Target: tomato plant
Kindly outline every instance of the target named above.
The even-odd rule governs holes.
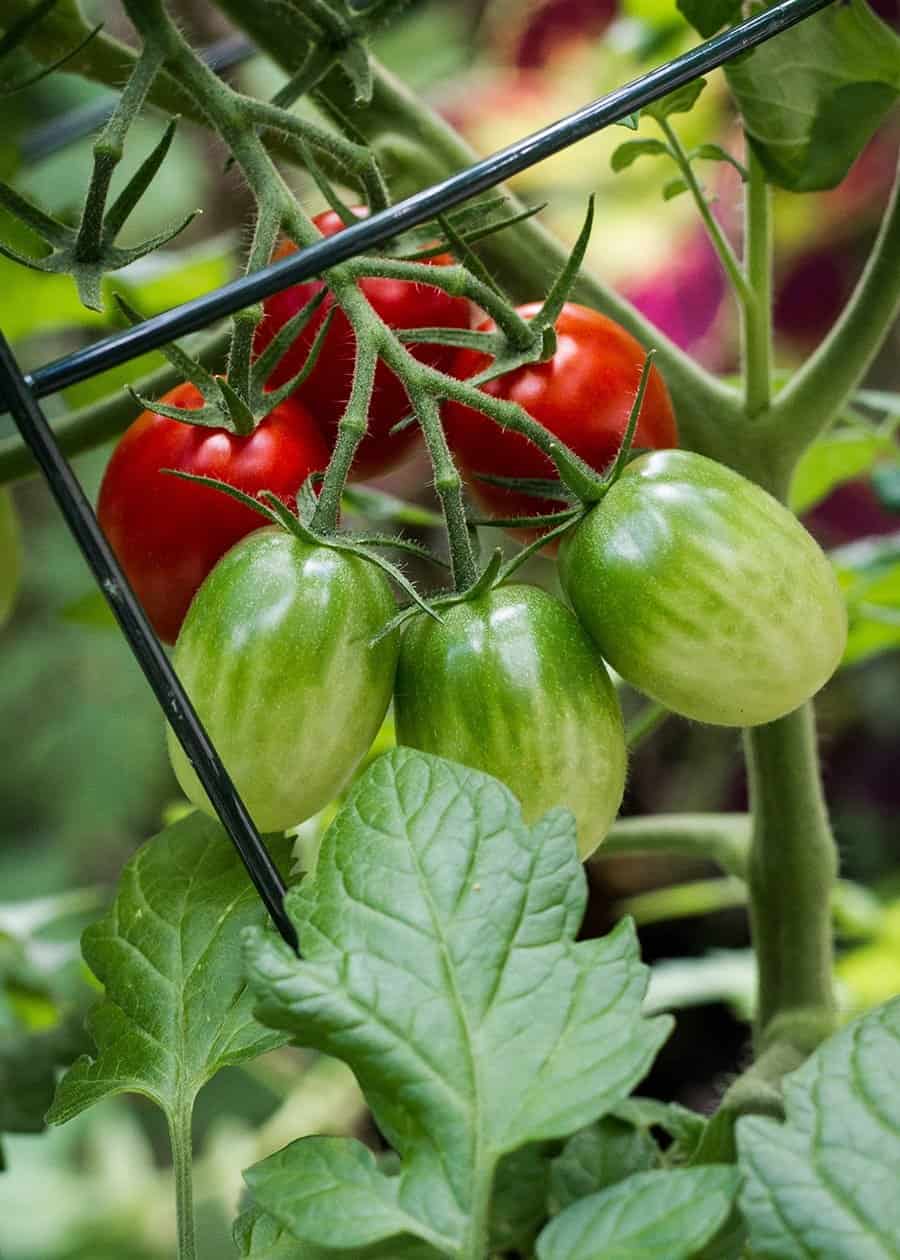
[[[268,489],[290,506],[309,473],[324,469],[330,456],[326,442],[306,411],[294,401],[284,401],[246,437],[218,428],[183,423],[149,410],[143,413],[120,439],[109,462],[99,493],[98,517],[134,589],[161,638],[173,643],[195,592],[217,561],[235,542],[262,524],[257,513],[213,488],[167,475],[170,469],[223,481],[252,496]],[[202,396],[193,384],[182,384],[163,397],[167,404],[194,410],[203,404]]]
[[[381,572],[357,556],[304,542],[285,531],[267,527],[242,540],[223,557],[201,587],[179,634],[174,659],[180,676],[259,828],[266,831],[283,830],[304,821],[331,801],[366,754],[384,718],[391,697],[397,654],[396,636],[385,636],[375,648],[368,644],[395,612],[395,601]],[[209,810],[205,795],[180,746],[170,733],[170,755],[180,783],[191,801]]]
[[[319,328],[330,312],[332,320],[313,369],[294,394],[318,420],[332,443],[352,385],[355,355],[355,338],[350,322],[329,296],[325,298],[317,313],[287,351],[270,377],[271,388],[284,384],[302,368]],[[366,435],[356,454],[352,472],[354,480],[364,480],[381,475],[408,458],[420,439],[415,424],[393,434],[389,430],[410,412],[411,406],[402,382],[382,361],[377,366]],[[393,330],[407,330],[423,327],[468,328],[471,319],[469,303],[430,286],[385,278],[374,277],[361,280],[360,287],[377,315]],[[265,316],[257,332],[255,347],[260,353],[284,325],[324,286],[322,281],[311,281],[282,290],[264,302]],[[414,356],[427,364],[447,371],[455,351],[439,344],[414,346]],[[332,236],[345,226],[338,213],[328,209],[315,217],[314,224],[323,235]],[[297,249],[290,241],[283,241],[274,256],[281,258]],[[441,266],[453,262],[449,254],[441,254],[430,259],[430,265]],[[362,214],[365,209],[357,207],[353,213]]]
[[[555,324],[557,346],[550,360],[532,363],[489,381],[482,388],[491,396],[516,402],[599,472],[615,458],[627,424],[646,355],[638,340],[607,316],[580,305],[567,302]],[[485,416],[468,407],[449,402],[444,410],[447,436],[476,500],[496,516],[519,517],[549,513],[561,504],[477,479],[480,473],[503,477],[546,478],[555,475],[551,461],[520,433],[501,430]],[[634,439],[636,446],[659,449],[677,446],[678,436],[672,404],[661,372],[652,367]],[[474,375],[488,366],[489,358],[475,350],[460,350],[452,371],[463,379]],[[540,308],[532,302],[519,308],[520,315],[529,320]],[[493,322],[487,321],[480,330],[494,331]]]
[[[403,636],[395,694],[397,741],[490,773],[509,786],[522,802],[525,819],[534,821],[557,802],[572,810],[578,824],[579,852],[586,858],[603,839],[618,810],[624,786],[626,758],[621,714],[614,690],[601,660],[569,610],[539,588],[510,584],[444,610],[442,625],[420,615]]]
[[[880,1193],[900,1164],[900,1025],[894,920],[897,707],[892,692],[900,630],[896,360],[889,343],[900,306],[900,175],[889,200],[883,154],[895,155],[900,41],[867,0],[741,2],[409,0],[122,0],[118,7],[12,0],[0,6],[0,72],[11,155],[0,196],[4,306],[0,390],[20,428],[0,433],[0,488],[40,468],[100,586],[92,595],[39,485],[15,493],[29,533],[29,597],[2,638],[0,981],[0,1253],[46,1260],[207,1260],[224,1254],[241,1163],[246,1188],[232,1238],[243,1260],[594,1260],[599,1256],[886,1260],[900,1254],[900,1198]],[[100,489],[100,516],[158,629],[175,643],[172,663],[122,613],[120,577],[33,407],[65,387],[48,420],[65,456],[93,455],[124,433]],[[837,248],[849,271],[806,355],[780,340],[776,283],[811,239],[822,267]],[[92,147],[30,167],[97,112],[50,120],[57,68],[87,78],[106,117]],[[494,110],[520,133],[554,116],[562,121],[480,163],[452,123]],[[516,43],[516,6],[536,20],[523,83],[498,94],[484,50]],[[169,736],[172,779],[157,705],[117,685],[117,670],[142,683],[97,600],[105,596],[189,755]],[[560,562],[548,563],[548,537],[486,551],[466,494],[511,529],[552,530]],[[347,257],[258,305],[239,305],[293,274],[355,215],[368,223],[330,243]],[[184,708],[187,692],[259,830],[260,839],[222,783],[217,820],[203,794],[218,766]],[[164,216],[212,188],[214,238],[177,240]],[[849,480],[880,503],[880,534],[829,495]],[[421,435],[429,456],[383,489],[347,484],[397,465]],[[31,1136],[93,1108],[80,1133],[44,1147]],[[599,8],[609,36],[546,41],[553,27],[593,31]],[[162,1169],[151,1104],[163,1110],[173,1167]],[[228,43],[198,53],[184,34],[208,26]],[[249,50],[263,57],[235,83],[222,65]],[[35,364],[42,345],[78,346],[53,364]],[[728,54],[714,91],[694,75]],[[113,296],[135,328],[111,333]],[[116,9],[102,31],[80,9]],[[177,335],[149,364],[134,353]],[[95,886],[56,892],[78,871]],[[192,1209],[194,1155],[204,1210]],[[10,585],[0,554],[0,617]]]
[[[703,721],[739,727],[768,723],[799,707],[828,681],[841,659],[847,636],[846,611],[833,569],[817,544],[792,515],[765,492],[731,470],[692,452],[671,451],[642,456],[631,463],[603,500],[563,544],[560,567],[563,584],[576,612],[614,668],[635,686],[680,714]]]

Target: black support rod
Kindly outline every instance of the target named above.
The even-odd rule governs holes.
[[[282,905],[286,887],[264,846],[247,810],[118,563],[115,556],[78,481],[58,447],[43,412],[33,396],[4,337],[0,333],[0,393],[40,467],[71,532],[79,546],[169,722],[191,762],[213,806],[236,847],[268,911],[285,941],[296,949],[298,939]]]

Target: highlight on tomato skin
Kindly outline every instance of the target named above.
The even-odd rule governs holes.
[[[660,451],[636,458],[597,506],[562,543],[559,569],[562,586],[578,617],[608,663],[633,686],[681,716],[716,725],[744,727],[770,723],[802,706],[829,680],[841,661],[847,638],[847,610],[831,562],[792,513],[759,486],[713,460],[689,451]]]
[[[286,400],[265,417],[252,434],[242,436],[223,429],[181,422],[148,409],[135,420],[119,441],[108,464],[99,493],[98,518],[134,590],[162,641],[173,644],[195,593],[218,560],[241,538],[266,524],[262,516],[218,490],[170,475],[162,470],[171,469],[218,479],[252,496],[268,489],[294,511],[297,492],[311,473],[325,470],[331,451],[308,412],[294,400]],[[204,399],[194,385],[186,381],[166,394],[161,401],[177,408],[200,409]]]
[[[332,444],[352,386],[355,357],[355,336],[348,320],[329,294],[268,379],[270,389],[285,383],[302,368],[323,320],[332,311],[332,321],[312,371],[293,396],[305,405],[319,423],[328,442]],[[360,445],[351,472],[352,480],[366,480],[386,473],[409,458],[420,442],[419,429],[414,423],[395,435],[389,431],[412,410],[401,380],[379,360],[369,411],[368,430]],[[473,310],[467,299],[452,296],[430,286],[383,278],[363,278],[358,285],[377,314],[393,329],[406,330],[422,327],[470,328]],[[256,331],[254,350],[260,354],[284,325],[325,286],[322,280],[311,280],[285,289],[264,300],[264,318]],[[411,344],[407,346],[418,361],[443,371],[451,370],[456,351],[448,346]],[[316,216],[313,222],[325,236],[335,235],[345,226],[339,215],[330,209]],[[283,258],[297,249],[293,242],[283,241],[275,251],[274,259]],[[427,260],[431,266],[446,266],[454,261],[448,253]],[[362,217],[368,212],[359,206],[353,212]]]
[[[517,403],[554,435],[560,438],[597,471],[602,471],[613,461],[625,433],[647,350],[619,324],[594,310],[574,303],[566,303],[556,323],[557,347],[551,360],[528,364],[481,386],[486,394]],[[479,480],[478,474],[523,478],[551,478],[556,474],[551,461],[529,440],[516,432],[501,429],[492,419],[453,401],[446,403],[443,414],[448,441],[476,502],[488,513],[501,518],[548,514],[562,507],[561,501],[539,498]],[[652,366],[634,440],[635,447],[663,449],[678,445],[678,433],[673,406],[662,374]],[[485,369],[491,359],[477,350],[460,349],[452,368],[455,376],[466,379]],[[534,316],[541,307],[536,302],[517,308],[526,320]],[[480,325],[481,330],[494,331],[495,325],[489,320]],[[527,536],[536,537],[541,531],[533,530]]]
[[[454,760],[497,777],[521,800],[525,821],[534,821],[557,804],[570,809],[576,818],[580,856],[585,859],[602,842],[619,809],[624,789],[627,756],[617,695],[599,653],[570,610],[540,587],[512,583],[441,610],[442,624],[420,614],[407,628],[400,649],[394,704],[397,742]]]

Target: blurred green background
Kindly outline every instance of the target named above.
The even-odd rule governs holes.
[[[4,1034],[53,1027],[60,1010],[83,1010],[93,991],[77,960],[77,931],[103,906],[128,855],[156,830],[180,797],[165,754],[161,716],[42,484],[34,478],[13,487],[25,559],[15,612],[0,633],[0,942],[5,990],[0,999],[0,1087],[10,1091],[14,1074],[2,1051]],[[897,330],[871,373],[872,391],[808,460],[796,493],[823,545],[835,549],[854,605],[854,657],[821,697],[822,751],[845,874],[871,889],[841,947],[847,1006],[880,1000],[900,988],[900,911],[883,910],[900,894],[900,702],[900,497],[893,423],[900,414]],[[678,52],[691,39],[668,0],[542,0],[435,0],[414,4],[378,48],[383,59],[487,153]],[[9,1170],[0,1177],[0,1254],[7,1260],[148,1260],[173,1254],[166,1142],[158,1114],[138,1099],[105,1103],[57,1132],[3,1139]],[[608,159],[624,133],[613,129],[521,176],[516,186],[531,202],[548,202],[545,218],[564,238],[574,239],[590,192],[599,194],[591,263],[704,362],[725,373],[735,366],[735,314],[688,197],[665,203],[659,193],[670,173],[649,161],[615,177]],[[646,1088],[660,1096],[704,1107],[743,1052],[752,982],[745,915],[739,906],[702,914],[699,900],[634,901],[649,961],[670,960],[659,972],[662,998],[687,1009]],[[282,1051],[247,1070],[225,1072],[202,1094],[197,1124],[201,1255],[231,1255],[227,1223],[238,1193],[240,1168],[306,1129],[367,1131],[356,1087],[341,1067]],[[861,267],[885,204],[899,132],[896,117],[870,144],[840,189],[812,197],[777,196],[778,362],[784,368],[808,354],[840,309]],[[148,314],[213,288],[237,272],[251,210],[217,144],[183,123],[162,171],[128,227],[137,240],[202,205],[206,213],[178,242],[116,277],[115,285]],[[629,813],[743,808],[745,798],[738,734],[671,721],[659,728],[634,757],[625,807]],[[2,174],[64,220],[75,216],[90,168],[90,137],[35,160],[45,125],[104,94],[73,76],[59,74],[3,101]],[[115,321],[83,310],[68,279],[41,275],[0,259],[0,326],[30,369],[109,331]],[[600,860],[593,864],[589,931],[607,930],[626,899],[715,873],[697,864]],[[681,128],[686,141],[739,142],[719,75]],[[118,389],[157,361],[148,360],[78,387],[47,403],[52,416]],[[740,187],[730,167],[715,164],[703,172],[727,231],[740,228]],[[200,0],[172,4],[201,45],[230,33],[213,8]],[[258,58],[231,75],[252,92],[271,95],[282,76]],[[428,469],[416,462],[384,484],[405,498],[427,500]],[[133,130],[123,173],[133,170],[162,132],[153,118]],[[94,495],[109,452],[100,450],[75,461],[85,487]],[[128,39],[115,3],[85,5]],[[27,249],[27,236],[0,214],[0,240]],[[552,585],[552,565],[538,558],[529,576]],[[297,189],[313,211],[320,200],[298,177]],[[884,2],[879,11],[897,22],[897,5]],[[0,441],[11,433],[8,417],[0,417]]]

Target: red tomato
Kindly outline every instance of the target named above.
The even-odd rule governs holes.
[[[381,361],[377,367],[369,417],[369,429],[357,453],[351,474],[352,480],[362,480],[382,474],[403,461],[417,444],[419,432],[415,424],[391,437],[388,430],[412,410],[402,383]],[[350,323],[338,307],[313,371],[295,394],[322,425],[330,443],[334,442],[337,426],[350,393],[355,359],[355,339]],[[363,279],[359,285],[376,312],[391,328],[441,327],[468,328],[472,320],[468,300],[452,297],[435,288],[387,279]],[[257,331],[255,347],[259,354],[271,341],[279,329],[324,286],[321,280],[313,280],[285,289],[264,301],[265,317]],[[302,367],[318,329],[335,300],[330,294],[281,360],[268,382],[272,389],[284,383]],[[455,355],[453,348],[437,345],[409,346],[419,361],[445,371],[449,370]],[[328,209],[313,220],[325,237],[339,232],[344,225],[338,214]],[[289,241],[277,248],[274,258],[281,258],[297,248]],[[448,265],[454,260],[445,253],[430,260],[433,265]],[[367,211],[357,208],[354,212],[362,216]]]
[[[131,584],[161,639],[174,642],[193,596],[219,559],[242,537],[266,523],[262,516],[217,490],[162,473],[167,468],[215,478],[252,495],[269,489],[293,509],[297,492],[309,473],[326,469],[330,449],[310,416],[299,404],[289,400],[276,407],[249,436],[238,436],[224,429],[188,424],[146,410],[127,430],[115,448],[100,488],[98,518]],[[202,406],[202,396],[192,384],[183,382],[161,400],[171,405],[195,410]]]
[[[517,403],[599,472],[606,468],[616,455],[629,418],[646,353],[638,341],[614,321],[591,309],[567,302],[556,323],[557,349],[552,359],[527,365],[481,386],[487,394]],[[493,515],[522,517],[558,511],[561,502],[541,499],[473,479],[477,472],[506,477],[547,478],[556,475],[551,461],[524,436],[499,427],[486,416],[453,402],[444,406],[446,436],[476,500]],[[661,449],[677,446],[678,436],[671,400],[660,372],[652,367],[634,440],[634,446]],[[473,350],[459,350],[451,373],[461,378],[471,377],[489,364],[489,357]],[[541,307],[536,302],[518,308],[524,318],[532,318]],[[485,321],[480,330],[494,331],[493,321]]]

